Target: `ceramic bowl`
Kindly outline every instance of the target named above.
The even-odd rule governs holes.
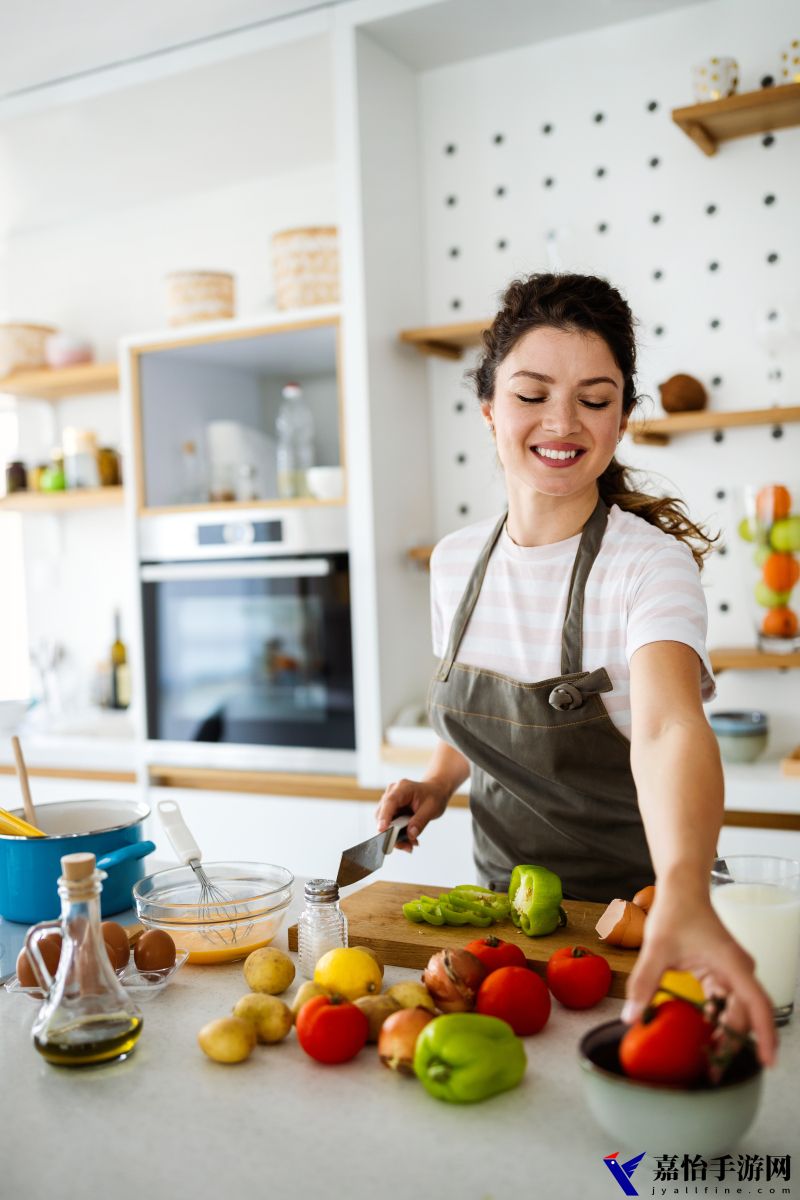
[[[318,466],[307,469],[306,478],[308,489],[315,498],[323,500],[336,500],[342,496],[344,489],[344,469],[336,466]]]
[[[723,760],[730,763],[748,763],[754,761],[763,753],[768,741],[768,719],[765,713],[755,710],[732,710],[709,714],[709,722],[717,738]]]
[[[593,1028],[580,1040],[579,1053],[584,1097],[597,1123],[613,1140],[614,1146],[636,1151],[656,1146],[681,1152],[685,1150],[709,1158],[730,1150],[752,1124],[761,1095],[763,1073],[751,1045],[744,1046],[728,1070],[722,1082],[716,1086],[705,1084],[689,1088],[668,1087],[640,1082],[626,1077],[621,1070],[618,1054],[619,1043],[628,1026],[623,1021],[613,1021]]]

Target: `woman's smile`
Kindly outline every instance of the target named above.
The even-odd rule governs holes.
[[[532,453],[550,468],[561,469],[572,466],[585,454],[585,448],[571,442],[548,441],[531,446]]]

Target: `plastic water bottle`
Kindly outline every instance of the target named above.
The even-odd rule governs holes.
[[[309,496],[305,472],[314,465],[314,423],[311,411],[304,399],[300,385],[290,381],[282,389],[283,401],[279,410],[276,423],[277,441],[277,477],[278,493],[281,498]]]

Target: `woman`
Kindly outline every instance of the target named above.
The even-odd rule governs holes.
[[[515,281],[507,289],[473,376],[482,414],[505,474],[508,514],[450,535],[437,545],[431,561],[434,649],[441,660],[428,695],[431,721],[441,738],[423,781],[390,784],[377,809],[378,829],[385,829],[399,808],[411,807],[408,849],[413,849],[428,822],[441,816],[455,790],[470,776],[475,861],[484,884],[503,890],[516,863],[540,863],[560,874],[566,897],[602,901],[628,897],[656,879],[656,900],[647,920],[644,944],[629,984],[623,1018],[637,1019],[667,968],[692,970],[709,991],[728,995],[728,1022],[754,1028],[763,1062],[774,1061],[775,1039],[770,1002],[753,977],[753,962],[723,928],[709,901],[709,877],[723,811],[723,781],[717,745],[701,706],[715,691],[704,643],[707,617],[698,571],[711,542],[674,501],[637,493],[614,454],[636,403],[634,322],[626,301],[606,281],[590,276],[541,274]]]

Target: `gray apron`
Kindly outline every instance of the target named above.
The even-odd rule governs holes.
[[[584,527],[573,568],[562,634],[561,676],[528,684],[498,673],[454,661],[481,589],[487,564],[507,518],[504,513],[482,550],[453,619],[448,646],[430,685],[429,706],[431,724],[440,736],[466,756],[471,765],[470,807],[473,819],[474,857],[481,882],[497,890],[506,890],[513,867],[524,862],[546,866],[560,875],[566,898],[606,902],[618,897],[629,899],[655,877],[640,815],[630,763],[630,743],[611,720],[599,693],[613,690],[606,668],[582,671],[582,633],[584,589],[603,537],[609,512],[601,499]]]

